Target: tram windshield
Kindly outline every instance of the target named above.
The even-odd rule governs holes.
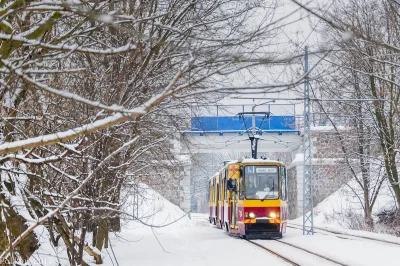
[[[279,196],[278,192],[279,188],[278,177],[278,166],[245,166],[245,187],[246,199],[278,199]]]

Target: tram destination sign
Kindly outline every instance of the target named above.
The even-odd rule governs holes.
[[[270,168],[261,168],[257,167],[256,169],[256,173],[277,173],[277,169],[276,167]]]

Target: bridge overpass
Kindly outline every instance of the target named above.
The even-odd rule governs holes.
[[[180,154],[192,153],[190,154],[248,153],[252,152],[248,134],[248,129],[252,127],[252,123],[256,125],[256,130],[252,132],[257,134],[259,138],[258,150],[258,154],[280,152],[295,153],[303,143],[303,139],[301,134],[302,116],[296,115],[295,104],[267,104],[255,107],[251,104],[244,104],[240,105],[219,105],[203,107],[193,111],[191,119],[191,128],[183,133],[183,137],[190,145],[181,145]],[[190,210],[191,206],[190,197],[190,174],[188,174],[190,167],[187,166],[185,179],[180,182],[183,189],[181,196],[181,207],[185,210]],[[297,213],[302,215],[303,182],[301,165],[298,164],[296,181],[297,191],[296,199]],[[253,111],[261,112],[254,117],[249,116],[239,117],[237,113],[243,113]],[[271,114],[267,117],[260,113],[263,112]]]
[[[236,114],[251,111],[254,105],[248,104],[246,105],[218,105],[210,107],[206,116],[204,112],[193,113],[191,120],[191,130],[183,132],[185,137],[190,143],[190,151],[193,153],[213,153],[236,152],[250,152],[250,143],[247,132],[252,125],[252,116],[242,118]],[[302,142],[302,138],[300,134],[299,121],[296,121],[295,104],[269,104],[257,107],[257,112],[263,112],[270,113],[270,116],[258,115],[255,116],[255,123],[260,140],[258,147],[258,152],[291,152],[299,147]],[[186,149],[181,152],[186,152]]]

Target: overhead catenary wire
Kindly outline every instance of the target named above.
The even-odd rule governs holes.
[[[335,101],[339,102],[350,101],[387,101],[386,99],[382,99],[380,98],[376,99],[372,98],[363,99],[347,98],[349,99],[343,98],[336,98],[332,99],[328,98],[309,98],[310,101]],[[288,101],[303,101],[306,99],[301,97],[291,98],[267,98],[247,97],[232,97],[230,98],[237,99],[268,99],[273,99],[277,101],[279,100]]]

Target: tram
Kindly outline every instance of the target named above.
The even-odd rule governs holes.
[[[281,238],[286,231],[286,227],[288,215],[287,196],[287,178],[286,167],[282,162],[263,159],[240,159],[242,160],[228,162],[219,172],[211,177],[209,183],[210,192],[209,197],[210,214],[209,217],[211,223],[231,234],[245,238]]]

